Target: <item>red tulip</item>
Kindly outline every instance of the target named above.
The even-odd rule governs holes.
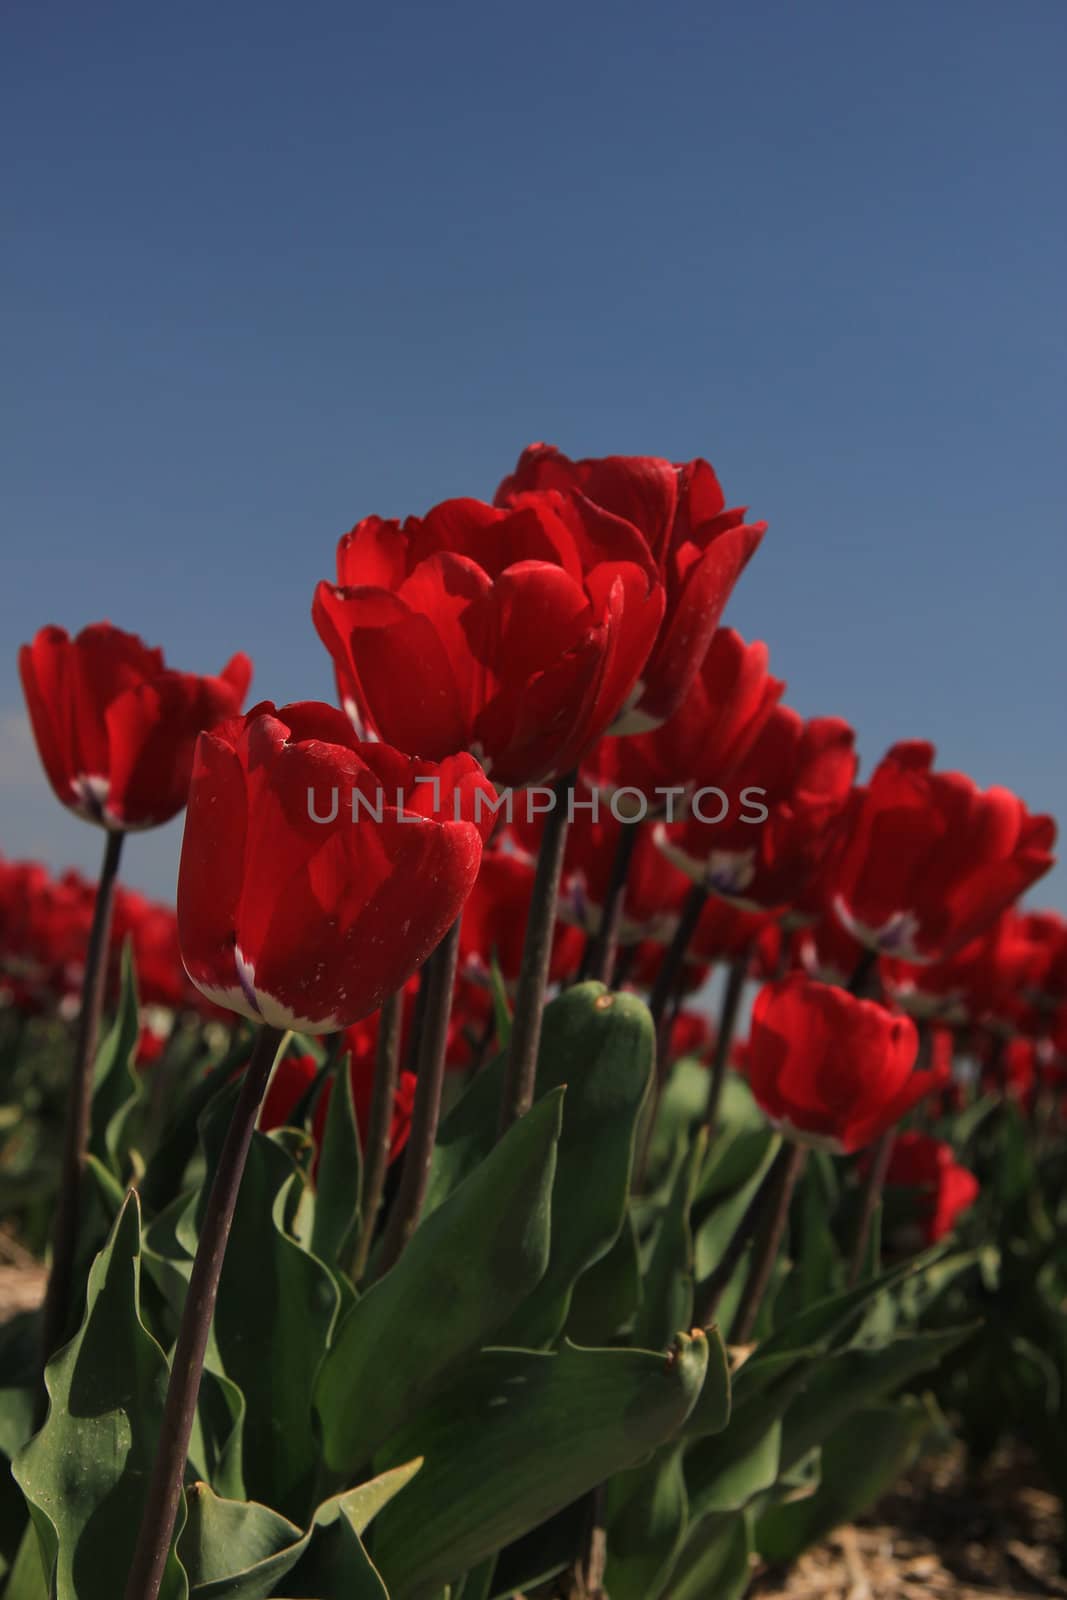
[[[750,910],[777,909],[812,915],[815,884],[839,844],[841,821],[856,771],[853,730],[839,718],[815,718],[806,723],[791,707],[776,706],[752,749],[727,785],[694,792],[691,816],[681,824],[657,826],[656,839],[669,858],[689,876],[723,898]]]
[[[974,1203],[979,1193],[979,1184],[973,1174],[956,1162],[951,1145],[915,1131],[898,1134],[894,1142],[885,1180],[888,1187],[901,1186],[918,1191],[918,1224],[922,1245],[932,1245],[952,1231],[958,1217]]]
[[[42,763],[59,801],[87,820],[116,831],[150,828],[167,822],[185,806],[197,735],[238,712],[251,680],[252,665],[244,654],[235,655],[217,677],[202,677],[167,669],[161,652],[105,622],[86,627],[72,640],[61,627],[45,627],[20,651],[19,666],[29,714]]]
[[[663,613],[664,598],[655,563],[636,528],[577,495],[522,494],[505,510],[473,500],[452,500],[402,524],[373,517],[360,522],[338,545],[338,584],[319,583],[313,607],[315,626],[334,660],[345,708],[397,748],[437,760],[464,750],[477,756],[498,786],[520,786],[569,771],[618,714],[645,664]]]
[[[846,991],[795,975],[762,988],[755,999],[747,1058],[751,1090],[766,1115],[793,1138],[841,1152],[851,1152],[869,1143],[893,1125],[932,1087],[928,1074],[913,1071],[918,1045],[917,1029],[907,1016],[893,1015],[879,1004],[853,997]]]
[[[513,474],[498,487],[496,503],[508,505],[527,490],[574,490],[640,529],[657,565],[666,590],[666,610],[656,645],[615,731],[639,732],[667,719],[680,707],[700,667],[733,587],[766,532],[766,523],[745,524],[743,510],[729,510],[712,466],[699,458],[683,465],[652,457],[613,457],[572,460],[553,447],[537,443],[525,449]]]
[[[478,872],[482,843],[493,821],[476,803],[491,790],[475,761],[464,754],[439,765],[406,757],[385,745],[359,742],[341,711],[309,702],[276,710],[267,703],[199,739],[179,871],[178,920],[183,961],[194,983],[210,999],[257,1021],[313,1033],[336,1032],[376,1009],[430,954],[459,913]]]
[[[934,746],[915,741],[896,744],[850,803],[845,846],[833,874],[833,904],[838,916],[854,937],[870,948],[914,962],[943,960],[979,934],[1052,865],[1056,828],[1051,816],[1031,816],[1016,795],[1001,787],[982,792],[963,774],[933,772]]]
[[[664,723],[644,733],[607,737],[596,747],[584,772],[606,794],[618,794],[617,810],[624,815],[624,803],[639,817],[665,814],[672,821],[685,815],[685,797],[699,784],[717,785],[734,775],[769,720],[786,685],[767,674],[767,646],[761,643],[747,645],[733,629],[717,629],[702,665],[679,709]],[[621,790],[634,791],[624,802]]]

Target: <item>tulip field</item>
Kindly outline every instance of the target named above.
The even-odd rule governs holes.
[[[401,522],[366,514],[341,540],[304,614],[332,662],[335,702],[256,703],[251,662],[239,653],[215,676],[179,671],[122,625],[95,621],[73,635],[44,618],[18,659],[42,786],[101,842],[98,877],[0,857],[0,1221],[11,1248],[48,1271],[43,1301],[0,1324],[0,1598],[22,1600],[736,1600],[876,1505],[938,1441],[954,1440],[976,1482],[998,1448],[1023,1446],[1047,1490],[1067,1498],[1067,920],[1029,893],[1053,863],[1056,825],[1011,792],[944,769],[921,729],[882,753],[833,711],[805,720],[787,702],[788,661],[729,627],[728,601],[750,562],[774,563],[774,533],[728,500],[707,460],[575,459],[536,443],[489,499],[452,499]],[[137,834],[185,814],[174,908],[134,892]]]

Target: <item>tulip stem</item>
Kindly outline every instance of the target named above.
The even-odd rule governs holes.
[[[386,999],[380,1011],[376,1047],[376,1060],[368,1127],[365,1133],[364,1166],[361,1205],[361,1234],[353,1269],[353,1280],[358,1282],[365,1269],[380,1209],[391,1148],[391,1131],[396,1090],[398,1082],[403,993],[399,989]]]
[[[171,1368],[157,1448],[124,1600],[157,1600],[170,1548],[197,1404],[204,1360],[228,1239],[257,1116],[275,1061],[287,1038],[282,1030],[264,1025],[259,1031],[243,1079],[212,1182],[200,1230]]]
[[[698,1288],[701,1306],[700,1325],[707,1328],[713,1322],[721,1299],[748,1247],[766,1217],[781,1184],[784,1170],[790,1161],[791,1145],[783,1144],[758,1186],[717,1265]]]
[[[82,1183],[90,1135],[94,1060],[107,975],[109,942],[115,889],[124,836],[122,832],[108,830],[87,949],[80,1007],[74,1043],[70,1088],[67,1100],[60,1181],[53,1238],[52,1262],[44,1306],[42,1329],[42,1387],[39,1399],[47,1404],[43,1386],[43,1368],[67,1334],[73,1286],[72,1282],[80,1223]]]
[[[731,1344],[744,1344],[749,1340],[768,1286],[786,1227],[793,1194],[807,1157],[807,1149],[800,1144],[787,1143],[757,1241],[754,1248],[753,1257],[731,1329]]]
[[[876,1145],[871,1162],[865,1177],[853,1245],[848,1277],[849,1287],[859,1282],[865,1260],[870,1232],[875,1213],[880,1203],[895,1139],[895,1129],[891,1128],[883,1133]]]
[[[639,824],[635,822],[622,822],[597,932],[589,937],[583,959],[581,979],[611,984],[615,966],[630,868],[637,841]]]
[[[661,1036],[669,1005],[683,971],[685,955],[710,893],[702,884],[694,884],[688,894],[672,939],[665,952],[650,993],[649,1007],[656,1030],[658,1046],[665,1046],[666,1041]],[[666,1075],[668,1063],[666,1048],[659,1048],[657,1055],[657,1074],[661,1087]]]
[[[410,1132],[399,1187],[391,1208],[381,1245],[370,1267],[371,1280],[380,1277],[396,1263],[417,1227],[426,1193],[440,1113],[448,1039],[448,1028],[458,956],[461,918],[457,918],[430,959],[426,1004]]]
[[[517,989],[499,1126],[500,1136],[531,1109],[534,1097],[538,1052],[569,819],[569,798],[575,774],[571,773],[557,780],[553,788],[554,803],[546,818],[538,859]]]
[[[705,1110],[704,1123],[710,1138],[714,1136],[727,1065],[734,1036],[749,965],[749,950],[746,945],[745,951],[734,957],[728,969],[711,1066],[707,1101]]]

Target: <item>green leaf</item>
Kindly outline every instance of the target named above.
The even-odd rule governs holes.
[[[426,1394],[459,1358],[482,1345],[541,1280],[548,1258],[550,1203],[562,1109],[562,1090],[543,1099],[507,1133],[490,1155],[439,1209],[422,1222],[400,1260],[346,1314],[321,1369],[315,1393],[326,1463],[335,1473],[354,1473],[421,1403]]]
[[[605,1587],[612,1600],[645,1600],[659,1593],[684,1537],[689,1515],[681,1447],[673,1443],[662,1448],[648,1462],[627,1472],[617,1473],[609,1482],[607,1508],[607,1539],[608,1559],[605,1574]]]
[[[580,1275],[574,1287],[565,1332],[572,1342],[590,1347],[606,1346],[631,1325],[641,1301],[642,1285],[636,1235],[631,1214],[628,1210],[623,1226],[611,1250]]]
[[[148,1163],[139,1187],[146,1213],[159,1213],[171,1205],[178,1195],[186,1169],[196,1153],[201,1118],[213,1100],[227,1091],[236,1072],[249,1060],[253,1045],[252,1030],[243,1025],[234,1032],[231,1044],[224,1057],[201,1078],[178,1103],[175,1116],[168,1124]]]
[[[687,1537],[668,1586],[663,1593],[663,1600],[733,1600],[740,1600],[747,1590],[751,1576],[752,1552],[752,1529],[750,1515],[744,1514],[709,1518],[694,1526]]]
[[[667,1344],[674,1329],[691,1326],[693,1319],[693,1242],[690,1227],[690,1210],[707,1149],[708,1132],[701,1128],[679,1167],[667,1206],[661,1219],[647,1272],[642,1287],[642,1304],[634,1324],[633,1343],[644,1348],[660,1348]]]
[[[889,1396],[920,1373],[936,1366],[942,1358],[972,1334],[980,1324],[897,1337],[880,1348],[850,1348],[824,1358],[786,1415],[784,1427],[783,1466],[788,1468],[863,1409]]]
[[[683,1434],[688,1441],[723,1432],[730,1420],[732,1404],[728,1357],[720,1331],[715,1327],[705,1330],[709,1348],[707,1373],[695,1406],[685,1424]]]
[[[751,1429],[738,1426],[735,1431],[745,1439],[731,1437],[735,1428],[729,1428],[722,1437],[689,1452],[686,1462],[686,1475],[694,1519],[703,1517],[710,1512],[725,1512],[743,1509],[758,1495],[773,1486],[778,1476],[781,1457],[782,1424],[779,1417],[770,1416]]]
[[[127,1119],[141,1096],[142,1082],[132,1063],[140,1034],[140,1014],[131,943],[127,939],[122,956],[120,996],[114,1022],[95,1056],[89,1149],[102,1166],[119,1178],[123,1177],[123,1139]]]
[[[166,1356],[141,1323],[139,1312],[140,1224],[137,1196],[131,1193],[90,1273],[85,1316],[76,1337],[49,1362],[45,1377],[51,1405],[43,1428],[19,1454],[12,1470],[28,1501],[56,1600],[84,1600],[89,1594],[122,1595],[136,1540],[147,1480],[153,1463],[167,1380]],[[185,1600],[186,1578],[173,1554],[168,1561],[162,1593],[166,1600]]]
[[[243,1434],[246,1412],[244,1397],[237,1385],[223,1375],[204,1368],[188,1454],[190,1465],[217,1495],[237,1500],[245,1499],[243,1471]]]
[[[832,1529],[861,1515],[905,1471],[932,1419],[921,1403],[910,1401],[899,1405],[857,1410],[822,1446],[821,1479],[817,1491],[809,1497],[769,1508],[756,1524],[756,1540],[761,1556],[770,1563],[791,1562],[808,1546],[826,1536]]]
[[[652,1072],[654,1040],[650,1014],[637,996],[613,993],[598,983],[584,983],[568,990],[545,1009],[535,1090],[539,1098],[562,1086],[567,1089],[552,1204],[553,1223],[549,1264],[543,1279],[518,1318],[501,1332],[499,1342],[536,1346],[554,1341],[565,1322],[575,1281],[583,1271],[607,1254],[620,1234],[625,1216],[637,1123]],[[501,1055],[478,1076],[442,1126],[431,1176],[429,1207],[492,1148],[506,1062]]]
[[[246,1401],[243,1446],[243,1468],[246,1494],[301,1523],[309,1510],[320,1455],[313,1425],[312,1398],[316,1375],[328,1344],[338,1305],[338,1291],[328,1268],[287,1234],[284,1224],[293,1186],[304,1182],[284,1148],[257,1132],[253,1137],[238,1198],[216,1304],[209,1366],[234,1382]],[[222,1095],[205,1113],[203,1135],[209,1174],[229,1122],[231,1097]]]
[[[232,1596],[234,1600],[266,1600],[274,1587],[294,1566],[308,1538],[293,1523],[262,1504],[219,1498],[205,1483],[197,1482],[187,1490],[188,1519],[179,1544],[179,1552],[191,1584],[191,1600],[207,1600],[220,1595]]]
[[[49,1600],[48,1586],[43,1568],[41,1547],[34,1524],[31,1520],[26,1526],[3,1590],[4,1600]]]
[[[677,1433],[695,1402],[706,1371],[708,1346],[702,1334],[680,1334],[669,1356],[630,1350],[586,1351],[567,1344],[556,1354],[491,1349],[478,1356],[440,1399],[422,1410],[382,1454],[382,1465],[416,1451],[425,1456],[425,1466],[397,1507],[388,1507],[375,1526],[375,1557],[391,1592],[410,1600],[434,1590],[544,1521],[619,1470],[632,1466]]]
[[[290,1597],[311,1596],[327,1600],[389,1600],[359,1538],[371,1520],[411,1479],[422,1464],[417,1460],[324,1502],[316,1511],[306,1532],[264,1505],[219,1498],[203,1483],[189,1491],[189,1520],[179,1546],[193,1586],[190,1600],[266,1600],[267,1596],[283,1592]]]
[[[322,1141],[316,1184],[313,1227],[310,1244],[311,1252],[333,1269],[339,1265],[346,1241],[359,1226],[362,1179],[362,1155],[350,1074],[343,1061],[333,1083]]]

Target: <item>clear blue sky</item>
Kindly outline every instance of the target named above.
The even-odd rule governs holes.
[[[92,865],[100,840],[46,792],[22,726],[15,649],[41,623],[108,619],[141,632],[181,668],[213,671],[238,646],[255,656],[258,697],[330,696],[331,677],[308,615],[315,580],[332,573],[335,538],[364,513],[407,514],[451,494],[489,494],[526,441],[544,437],[571,453],[644,452],[712,458],[730,496],[772,524],[727,616],[748,636],[763,636],[799,710],[848,716],[868,765],[897,737],[933,737],[946,764],[1007,785],[1067,822],[1064,293],[1067,13],[1063,0],[905,0],[879,5],[830,0],[414,5],[222,0],[175,5],[10,1],[0,24],[3,203],[3,580],[0,584],[0,851]],[[127,878],[159,895],[173,893],[178,831],[132,840]],[[1034,898],[1067,905],[1062,868]]]

